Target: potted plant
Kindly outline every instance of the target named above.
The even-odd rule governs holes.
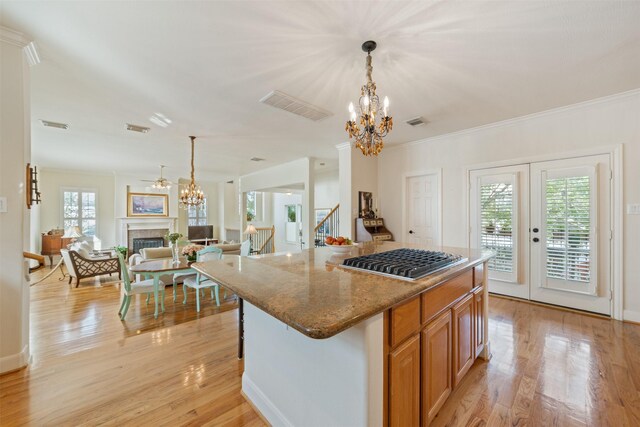
[[[128,248],[125,246],[115,246],[114,249],[117,252],[123,255],[123,259],[127,259]]]

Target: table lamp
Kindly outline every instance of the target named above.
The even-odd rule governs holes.
[[[253,249],[252,248],[252,235],[258,234],[258,232],[253,224],[248,224],[245,230],[244,229],[244,234],[248,234],[249,236],[250,243],[249,252],[251,253]]]
[[[66,238],[72,238],[72,242],[75,242],[78,238],[83,236],[81,228],[78,226],[74,226],[67,228],[63,236],[61,237]]]

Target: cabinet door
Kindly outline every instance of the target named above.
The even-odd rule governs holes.
[[[389,385],[389,424],[391,427],[396,426],[414,426],[419,425],[420,419],[420,335],[418,333],[389,355],[390,360]]]
[[[473,300],[474,298],[474,319],[475,341],[475,357],[477,358],[483,350],[485,342],[484,331],[484,320],[485,316],[484,309],[484,289],[485,288],[481,287],[474,291]]]
[[[451,310],[447,310],[430,322],[422,332],[422,358],[423,368],[422,375],[423,397],[423,425],[428,426],[445,402],[452,391],[452,319]]]
[[[474,324],[473,313],[473,294],[469,294],[459,302],[452,308],[453,324],[453,374],[453,386],[456,387],[473,364],[475,352],[474,338],[475,332],[473,328]]]

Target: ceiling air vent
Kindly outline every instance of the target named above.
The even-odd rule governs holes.
[[[427,121],[421,117],[418,117],[411,119],[404,121],[411,126],[419,126],[423,125],[427,123]]]
[[[263,158],[254,157],[250,159],[251,161],[258,162],[265,161],[265,159]]]
[[[40,120],[43,126],[47,127],[51,127],[56,128],[63,129],[65,130],[69,128],[69,125],[64,123],[53,122],[45,120]]]
[[[232,184],[235,182],[232,180],[225,182],[228,184]]]
[[[126,129],[130,131],[138,132],[143,133],[148,133],[150,129],[151,128],[147,127],[126,123]]]
[[[260,102],[289,112],[306,118],[314,121],[318,121],[326,118],[332,115],[332,113],[319,107],[313,105],[297,99],[291,96],[277,90],[274,90],[261,99]]]

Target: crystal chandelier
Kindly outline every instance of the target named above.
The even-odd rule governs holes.
[[[389,99],[385,96],[382,107],[376,92],[376,86],[372,79],[372,59],[370,54],[377,46],[376,42],[372,41],[366,41],[362,46],[363,51],[367,52],[366,63],[366,74],[367,82],[361,89],[361,96],[359,100],[359,125],[356,121],[358,116],[352,102],[349,105],[350,121],[347,121],[345,129],[349,135],[349,139],[354,138],[356,147],[360,149],[365,156],[378,155],[383,149],[383,138],[392,130],[393,124],[392,117],[388,116]],[[376,116],[381,117],[380,122],[376,125]]]
[[[186,208],[191,207],[195,207],[199,206],[203,204],[205,195],[201,190],[199,186],[195,184],[194,161],[194,148],[195,136],[190,136],[191,142],[191,180],[188,186],[182,189],[180,195],[179,200],[181,207]]]

